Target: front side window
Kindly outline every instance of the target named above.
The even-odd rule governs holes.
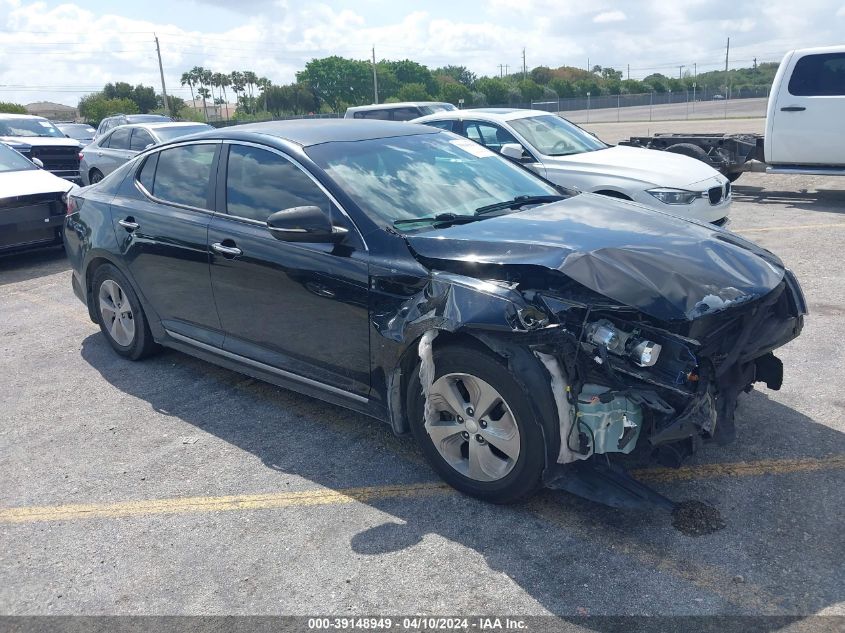
[[[158,198],[168,202],[200,208],[210,208],[208,202],[210,189],[211,169],[216,149],[216,144],[198,144],[178,147],[161,151],[158,155],[158,161],[151,193]]]
[[[512,143],[518,143],[517,139],[509,132],[499,126],[490,123],[477,121],[465,121],[466,136],[476,142],[480,143],[494,151],[499,152],[503,144]]]
[[[147,192],[152,193],[154,186],[154,179],[156,166],[159,154],[155,153],[145,159],[144,163],[137,177],[138,182],[145,188]]]
[[[539,196],[560,195],[557,190],[536,176],[476,143],[444,133],[435,133],[391,137],[347,143],[325,143],[307,148],[306,152],[355,202],[368,217],[378,224],[390,226],[396,221],[448,213],[459,215],[472,214],[480,207],[513,199],[519,196]]]
[[[561,156],[606,149],[607,145],[581,128],[555,115],[541,115],[512,120],[508,124],[541,154],[552,156]]]
[[[265,222],[271,214],[281,210],[299,206],[319,206],[326,214],[331,214],[331,204],[329,199],[317,185],[298,167],[288,160],[272,152],[250,146],[232,145],[229,151],[226,182],[226,197],[227,213],[234,216]]]
[[[130,142],[131,128],[121,127],[116,129],[110,136],[108,142],[108,147],[111,149],[115,149],[126,150],[130,148]]]
[[[419,109],[415,107],[401,107],[393,109],[393,120],[398,121],[407,121],[420,117],[421,113]]]
[[[353,113],[354,118],[365,119],[390,120],[390,110],[382,109],[378,110],[366,110]]]
[[[807,55],[797,61],[788,85],[789,93],[795,96],[845,96],[845,53],[831,53],[827,54]]]
[[[132,133],[130,144],[130,149],[134,151],[143,151],[147,146],[155,144],[155,141],[149,132],[141,128],[135,128]]]
[[[454,131],[456,121],[448,120],[444,120],[440,121],[427,121],[423,124],[433,127],[449,131]]]

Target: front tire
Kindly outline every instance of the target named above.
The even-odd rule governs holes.
[[[89,181],[91,184],[95,184],[103,180],[104,176],[98,169],[92,169],[89,175]]]
[[[104,264],[96,270],[92,285],[92,297],[98,322],[103,333],[111,346],[120,356],[133,360],[139,360],[151,354],[157,349],[145,315],[138,299],[128,280],[118,269],[109,264]]]
[[[435,349],[433,356],[435,372],[429,398],[436,416],[434,424],[427,424],[424,418],[425,401],[418,372],[413,374],[405,397],[411,430],[428,462],[447,483],[462,492],[495,503],[512,503],[529,496],[540,486],[545,461],[544,438],[527,395],[515,380],[506,366],[491,354],[468,347],[454,345]]]

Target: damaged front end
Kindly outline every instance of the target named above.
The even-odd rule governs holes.
[[[761,381],[772,389],[780,389],[784,368],[772,351],[799,335],[808,309],[796,278],[774,255],[729,233],[688,224],[670,239],[654,234],[636,244],[588,250],[574,243],[570,216],[568,237],[540,240],[528,246],[497,238],[474,242],[471,256],[449,260],[445,256],[462,237],[459,226],[451,240],[427,235],[407,239],[415,258],[433,273],[426,288],[380,324],[381,334],[397,340],[413,338],[429,330],[469,333],[502,356],[526,352],[539,361],[553,396],[560,446],[555,446],[556,462],[547,464],[545,483],[618,507],[644,502],[671,505],[666,499],[631,479],[607,458],[612,454],[648,449],[665,465],[677,466],[705,440],[723,444],[734,439],[734,414],[739,394]],[[550,213],[550,204],[534,215]]]

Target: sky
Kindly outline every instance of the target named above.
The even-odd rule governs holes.
[[[751,66],[752,61],[779,61],[788,49],[845,43],[845,0],[627,0],[476,0],[411,2],[371,0],[351,2],[308,0],[96,0],[71,2],[0,0],[0,101],[23,103],[45,100],[74,105],[85,94],[101,89],[106,82],[124,81],[160,87],[153,35],[158,34],[168,93],[190,99],[189,89],[180,85],[181,73],[197,65],[218,71],[251,70],[278,83],[289,83],[309,59],[331,55],[368,59],[374,46],[377,59],[412,59],[433,67],[450,64],[466,66],[478,75],[497,75],[508,65],[510,73],[521,71],[523,48],[528,66],[612,66],[637,79],[657,71],[672,77],[695,68],[700,72],[724,67],[726,39],[731,37],[730,68]]]

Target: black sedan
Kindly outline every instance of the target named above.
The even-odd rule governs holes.
[[[398,433],[413,433],[436,472],[459,490],[499,503],[520,499],[545,483],[616,505],[663,499],[628,478],[618,464],[620,455],[640,448],[675,463],[709,439],[722,443],[732,439],[737,396],[758,381],[779,389],[783,366],[771,351],[799,335],[807,308],[797,280],[773,254],[722,229],[677,218],[632,203],[560,189],[469,140],[432,128],[388,121],[281,121],[239,126],[188,137],[144,152],[97,184],[70,195],[64,242],[73,267],[72,287],[117,354],[136,361],[163,345],[384,420]]]

